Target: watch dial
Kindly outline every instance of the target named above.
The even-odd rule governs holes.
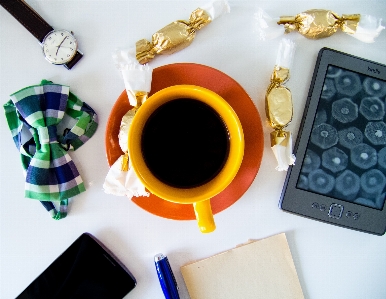
[[[50,63],[57,64],[62,64],[66,63],[72,59],[76,53],[77,49],[77,42],[74,36],[69,32],[65,30],[56,30],[47,34],[42,43],[43,48],[43,52],[46,58]]]

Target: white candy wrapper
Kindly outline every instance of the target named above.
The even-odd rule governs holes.
[[[128,146],[127,148],[128,133],[131,122],[135,113],[135,109],[131,109],[126,113],[122,119],[119,134],[119,143],[122,150],[125,154],[119,157],[115,163],[111,167],[105,179],[103,186],[105,193],[112,194],[118,196],[126,196],[130,199],[134,196],[148,196],[150,195],[146,190],[144,186],[141,182],[132,168],[128,156]]]
[[[382,19],[374,16],[357,14],[347,15],[339,15],[332,11],[321,9],[313,9],[305,11],[294,16],[288,16],[272,17],[259,7],[254,15],[254,30],[260,40],[268,40],[273,39],[293,31],[297,31],[306,38],[313,39],[317,39],[329,37],[339,30],[363,42],[370,43],[374,42],[375,40],[385,28],[382,24]]]
[[[200,6],[200,8],[207,12],[210,16],[212,21],[221,16],[225,14],[230,12],[230,7],[227,1],[225,0],[215,0],[211,2],[204,5]]]
[[[289,167],[289,165],[294,165],[296,160],[295,156],[292,152],[292,136],[291,132],[287,132],[288,134],[287,138],[287,143],[286,145],[280,144],[276,144],[271,147],[276,159],[278,164],[276,168],[275,169],[279,171],[287,171]]]
[[[116,66],[122,73],[126,90],[130,104],[133,108],[124,115],[121,121],[120,130],[118,136],[120,147],[124,154],[117,159],[110,169],[103,184],[103,188],[106,193],[118,196],[126,196],[130,199],[134,196],[147,196],[151,195],[146,190],[134,171],[131,166],[128,154],[128,133],[130,125],[135,115],[135,113],[146,100],[151,88],[152,74],[153,69],[147,65],[140,65],[135,57],[135,50],[117,50],[113,55],[113,59]]]
[[[385,26],[382,25],[382,19],[369,15],[361,15],[360,21],[359,22],[355,33],[351,34],[351,36],[361,41],[368,43],[373,43],[378,36],[380,35],[381,31],[385,29]]]
[[[150,91],[151,87],[152,75],[153,69],[147,64],[143,65],[139,64],[135,57],[135,49],[130,49],[128,50],[118,50],[114,52],[112,56],[117,69],[121,71],[123,78],[125,87],[129,100],[131,106],[137,107],[143,103],[146,99],[147,95]],[[140,98],[141,103],[138,103],[138,98]]]
[[[284,171],[288,170],[289,165],[293,165],[296,159],[292,152],[292,133],[284,130],[292,120],[293,110],[292,96],[290,90],[283,85],[289,78],[289,70],[292,64],[295,50],[295,44],[291,40],[283,38],[279,46],[276,62],[271,78],[271,82],[267,90],[265,98],[266,115],[269,125],[275,130],[270,134],[271,140],[271,147],[278,163],[276,170],[280,171]]]
[[[290,69],[291,69],[295,52],[295,43],[289,39],[285,38],[283,38],[280,42],[275,65],[279,67]]]
[[[151,195],[146,190],[144,186],[138,178],[132,167],[129,166],[128,171],[122,171],[121,166],[123,162],[124,157],[122,154],[118,159],[111,167],[105,179],[103,186],[105,193],[112,194],[118,196],[126,196],[130,199],[134,196],[138,197],[141,196],[147,196]]]
[[[277,17],[275,18],[270,16],[270,15],[261,8],[258,8],[256,12],[254,14],[254,30],[257,34],[258,39],[261,40],[269,40],[274,39],[285,34],[285,30],[283,26],[278,26],[277,22],[278,23],[280,19],[281,18]]]

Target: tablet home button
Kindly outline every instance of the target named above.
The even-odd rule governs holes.
[[[315,201],[312,205],[312,208],[319,209],[319,204],[316,202]]]
[[[343,211],[344,207],[342,205],[336,204],[332,204],[330,207],[328,216],[332,218],[338,219],[341,218]]]

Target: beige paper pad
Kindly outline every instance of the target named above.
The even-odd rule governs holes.
[[[264,239],[250,242],[227,251],[199,261],[191,263],[181,267],[181,271],[191,299],[233,299],[237,298],[248,299],[264,298],[265,299],[300,299],[304,298],[300,284],[292,258],[285,234],[283,233]]]

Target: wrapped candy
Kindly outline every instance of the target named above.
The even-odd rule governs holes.
[[[117,50],[112,56],[117,69],[121,71],[123,78],[130,105],[134,107],[138,107],[146,100],[151,88],[152,74],[152,68],[148,65],[141,65],[136,61],[134,48],[127,50]]]
[[[382,19],[369,15],[362,15],[358,14],[346,15],[341,16],[330,10],[318,9],[314,9],[308,10],[294,16],[283,16],[276,18],[271,17],[260,8],[255,15],[256,27],[260,39],[269,39],[274,38],[285,33],[289,33],[293,31],[297,31],[302,35],[310,39],[318,39],[328,37],[340,30],[359,40],[369,43],[374,42],[376,37],[378,37],[381,31],[386,28],[382,24]]]
[[[133,196],[150,196],[130,165],[128,150],[128,134],[129,128],[137,110],[146,100],[151,89],[152,73],[152,68],[147,65],[141,65],[136,61],[134,51],[130,50],[127,51],[119,50],[112,54],[114,61],[117,67],[122,73],[130,105],[134,107],[128,111],[122,118],[118,136],[121,149],[124,154],[119,157],[111,167],[105,179],[103,186],[105,192],[119,196],[126,196],[130,198]]]
[[[197,9],[192,12],[188,21],[180,20],[173,22],[169,24],[152,35],[152,40],[150,41],[143,39],[136,42],[136,58],[140,64],[146,64],[154,58],[156,54],[171,54],[181,50],[190,45],[195,37],[195,33],[207,25],[212,21],[222,15],[229,12],[230,10],[229,6],[226,0],[216,0]]]
[[[293,109],[292,98],[290,90],[283,85],[289,78],[289,70],[293,59],[295,48],[295,44],[290,40],[283,38],[279,46],[279,49],[274,70],[271,76],[271,82],[266,92],[265,101],[266,114],[269,124],[274,130],[271,134],[271,146],[278,163],[276,170],[281,171],[286,171],[290,165],[294,164],[296,158],[292,153],[292,139],[291,132],[283,130],[291,122],[293,114]]]
[[[119,134],[119,144],[122,150],[125,154],[120,156],[110,168],[104,182],[103,187],[106,193],[118,196],[126,196],[130,199],[134,196],[148,196],[150,195],[146,190],[144,186],[141,182],[132,168],[129,160],[127,143],[129,127],[135,113],[135,109],[131,109],[126,113],[122,119]]]

